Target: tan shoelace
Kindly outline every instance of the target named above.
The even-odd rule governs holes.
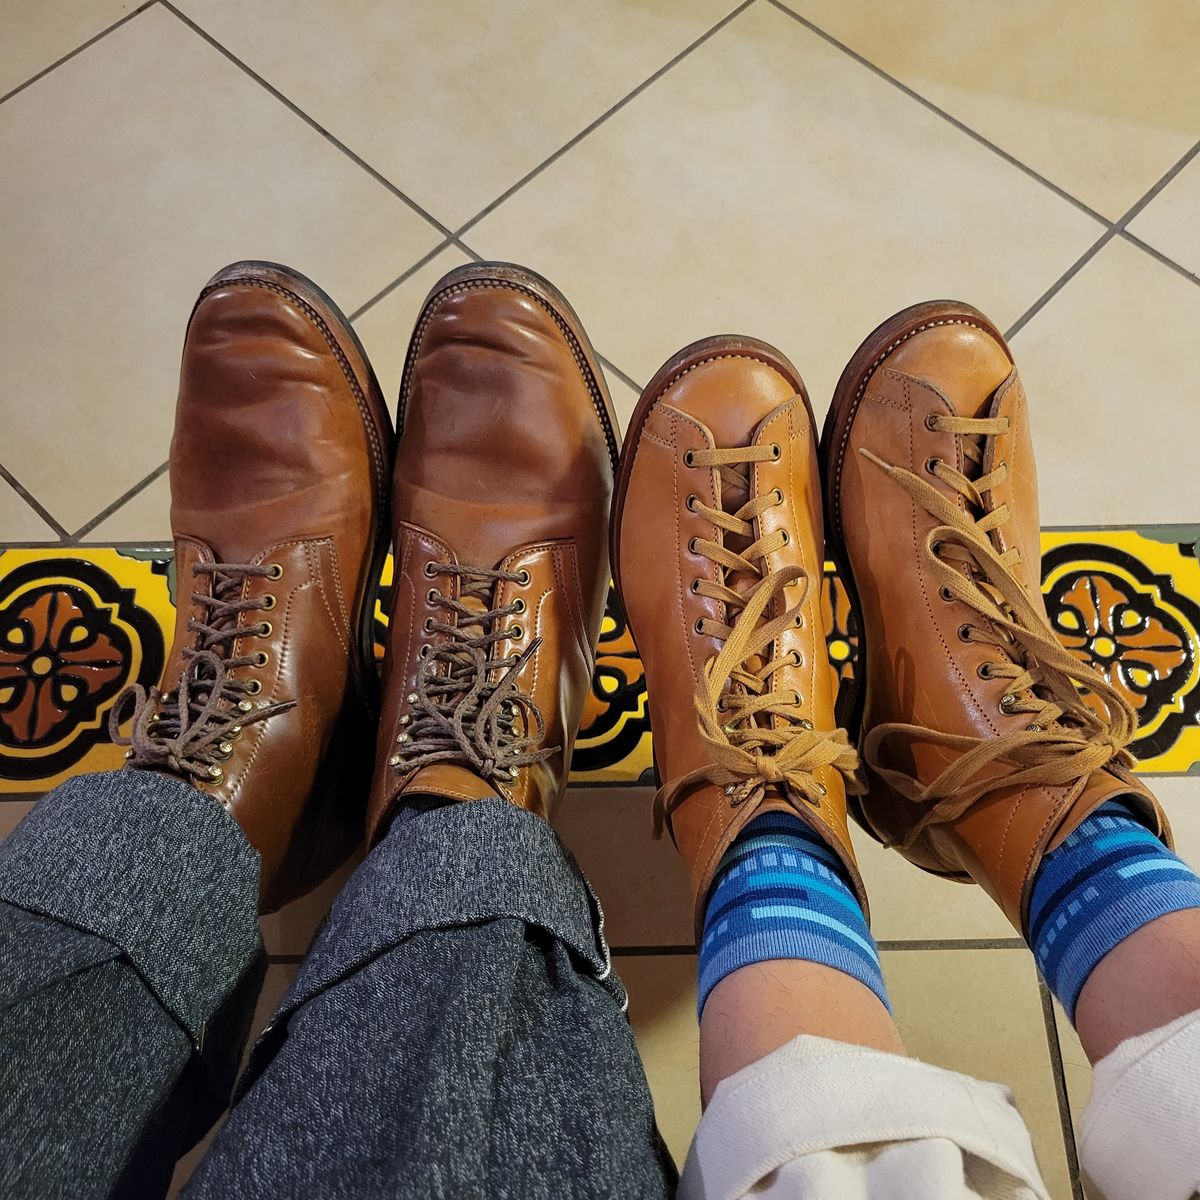
[[[690,548],[722,567],[723,583],[699,580],[692,584],[694,593],[722,601],[734,616],[729,624],[701,618],[696,631],[723,640],[724,646],[707,663],[693,702],[712,762],[660,787],[654,802],[654,834],[660,837],[667,820],[697,783],[711,783],[723,788],[733,807],[760,800],[772,784],[799,810],[801,801],[817,807],[826,790],[814,775],[817,770],[830,765],[851,780],[859,762],[844,730],[818,731],[802,714],[802,696],[791,690],[777,690],[772,679],[780,669],[796,663],[795,651],[776,656],[772,646],[785,630],[799,624],[810,581],[802,567],[791,566],[767,572],[767,557],[789,543],[789,534],[783,529],[755,538],[754,523],[766,510],[784,503],[780,490],[755,498],[750,487],[749,464],[778,459],[777,445],[691,451],[686,460],[689,466],[719,468],[721,482],[750,498],[733,514],[689,497],[689,506],[746,548],[735,551],[721,541],[696,539]],[[803,583],[800,600],[776,617],[766,618],[767,610],[787,586]],[[784,718],[776,728],[773,717]]]
[[[1005,715],[1027,714],[1027,727],[989,738],[975,738],[904,723],[881,724],[869,732],[862,749],[868,765],[896,791],[928,809],[897,844],[909,847],[928,826],[954,822],[990,791],[1028,786],[1070,786],[1073,800],[1096,770],[1108,766],[1126,777],[1135,760],[1126,748],[1137,728],[1132,706],[1103,677],[1064,648],[1012,570],[1020,555],[1017,547],[998,554],[988,534],[1010,518],[1006,504],[976,519],[911,471],[888,464],[865,449],[860,452],[881,469],[941,524],[930,532],[924,547],[926,561],[945,598],[963,602],[980,616],[980,624],[963,624],[958,634],[965,641],[994,645],[1006,656],[1006,662],[983,664],[981,676],[1009,680],[999,706]],[[882,743],[896,735],[961,753],[933,782],[923,786],[916,777],[881,765]],[[929,428],[959,435],[965,456],[978,465],[984,461],[983,440],[1008,430],[1008,418],[971,418],[934,414],[929,419]],[[1008,477],[1004,462],[974,480],[940,460],[930,460],[928,470],[964,497],[970,509],[984,508],[984,494]]]
[[[228,672],[236,668],[266,666],[265,651],[230,657],[231,644],[240,637],[267,636],[273,631],[269,620],[250,625],[239,625],[239,614],[274,607],[272,594],[242,598],[244,580],[255,577],[277,579],[283,574],[279,565],[196,563],[192,573],[213,576],[211,594],[192,593],[191,601],[206,611],[206,620],[189,619],[186,627],[194,642],[183,650],[185,666],[177,687],[165,693],[153,686],[148,693],[137,683],[123,690],[109,714],[109,733],[114,744],[131,746],[125,755],[131,766],[169,770],[206,783],[220,783],[224,774],[220,764],[231,756],[234,743],[246,725],[263,721],[295,707],[295,701],[255,706],[247,697],[259,694],[262,684],[256,677],[233,679]],[[133,723],[129,738],[118,733],[132,700]]]
[[[397,739],[398,749],[389,762],[401,774],[443,762],[462,764],[492,782],[517,780],[520,769],[548,758],[561,748],[539,748],[545,736],[546,723],[535,701],[516,686],[519,674],[542,641],[536,637],[521,653],[494,658],[496,644],[520,634],[507,622],[525,611],[523,600],[493,608],[496,584],[502,581],[528,583],[528,574],[429,562],[426,574],[455,576],[461,581],[457,600],[432,589],[428,600],[453,614],[453,620],[428,622],[426,632],[445,636],[439,644],[428,643],[415,691],[406,697],[412,712],[401,717],[402,732]]]

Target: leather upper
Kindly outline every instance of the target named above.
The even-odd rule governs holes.
[[[801,710],[817,729],[833,729],[836,682],[826,654],[821,603],[823,568],[822,506],[814,430],[802,384],[781,364],[763,360],[754,352],[713,354],[700,344],[693,358],[686,351],[672,363],[676,371],[662,383],[652,383],[639,406],[642,424],[632,429],[623,454],[630,459],[616,539],[620,595],[645,669],[658,777],[664,784],[706,765],[711,755],[698,725],[694,698],[708,662],[721,650],[722,639],[698,631],[700,620],[726,621],[726,603],[696,594],[693,580],[720,582],[724,569],[692,548],[697,539],[721,540],[721,531],[688,501],[694,495],[711,507],[734,511],[749,498],[724,482],[718,469],[688,466],[689,451],[746,446],[778,447],[778,457],[750,466],[751,494],[781,493],[782,503],[766,510],[756,521],[758,535],[786,529],[788,544],[768,555],[765,570],[802,566],[809,580],[800,625],[785,629],[775,645],[780,657],[794,651],[797,661],[781,670],[775,684],[799,693]],[[707,892],[721,855],[746,823],[763,810],[796,810],[773,785],[760,803],[734,806],[723,788],[702,782],[693,788],[669,819],[670,829],[691,877],[698,931]],[[847,827],[843,777],[832,767],[815,772],[826,793],[816,807],[800,802],[801,813],[845,863],[866,906]],[[799,600],[802,584],[796,581],[766,615],[776,616]]]
[[[550,816],[565,788],[573,746],[589,687],[608,585],[607,535],[615,435],[607,394],[581,328],[543,282],[514,268],[481,266],[454,271],[432,292],[413,334],[400,399],[401,435],[393,473],[394,567],[384,679],[384,708],[370,804],[370,836],[377,837],[401,796],[425,793],[468,799],[499,794],[540,815]],[[541,746],[559,748],[549,758],[520,769],[516,777],[484,776],[468,762],[452,760],[414,770],[393,761],[414,712],[412,698],[427,654],[447,638],[428,630],[429,623],[447,620],[447,610],[430,600],[431,592],[459,600],[463,586],[456,576],[431,572],[436,563],[482,568],[517,576],[496,582],[490,604],[521,609],[498,623],[495,657],[516,656],[541,639],[517,677],[517,687],[533,700],[547,724]]]
[[[240,666],[229,673],[259,688],[251,706],[295,703],[289,710],[246,725],[235,735],[219,781],[199,785],[226,806],[262,856],[261,901],[268,911],[312,885],[348,855],[361,838],[366,780],[361,764],[373,751],[373,663],[365,658],[363,629],[385,528],[384,461],[390,450],[390,425],[371,376],[339,314],[291,273],[261,264],[244,264],[223,271],[201,295],[187,330],[170,463],[177,602],[176,628],[162,688],[175,688],[186,667],[184,649],[196,642],[187,622],[207,619],[206,607],[189,599],[193,593],[212,594],[213,577],[193,572],[196,562],[270,565],[279,578],[249,577],[242,584],[240,598],[260,598],[262,605],[239,614],[238,625],[270,633],[252,632],[233,641],[228,657],[261,655],[262,665]]]
[[[939,460],[960,471],[970,472],[959,435],[928,427],[931,414],[972,418],[1009,417],[1007,430],[986,439],[982,472],[1006,464],[1007,476],[985,495],[987,513],[1006,505],[1010,514],[990,536],[998,552],[1020,551],[1012,571],[1043,617],[1037,484],[1025,393],[1006,347],[990,331],[963,320],[908,332],[869,374],[848,429],[837,485],[838,526],[863,626],[864,735],[883,723],[899,722],[984,740],[1027,727],[1029,716],[1001,711],[1007,680],[982,676],[1004,657],[998,646],[963,639],[962,632],[978,615],[932,580],[923,546],[939,522],[863,452],[917,475],[966,512],[966,500],[929,469]],[[1002,788],[989,792],[953,823],[929,825],[903,853],[935,874],[974,878],[990,892],[1019,930],[1023,928],[1032,880],[1042,856],[1103,801],[1123,792],[1140,796],[1151,825],[1170,838],[1150,792],[1126,773],[1102,768],[1072,800],[1070,786]],[[884,842],[899,842],[921,814],[915,803],[896,793],[868,767],[868,794],[860,800],[866,827]],[[886,765],[928,783],[957,758],[954,750],[894,734],[881,745]],[[1000,779],[1009,768],[996,762],[990,773]],[[852,404],[853,396],[839,393],[834,406]]]

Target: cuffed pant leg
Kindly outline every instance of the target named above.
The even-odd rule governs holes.
[[[129,771],[74,778],[44,798],[0,847],[0,1160],[0,1195],[7,1197],[152,1197],[165,1192],[176,1156],[202,1136],[228,1100],[264,967],[257,923],[258,858],[221,806],[185,784],[157,775]]]
[[[613,974],[598,907],[575,865],[546,822],[498,800],[456,805],[400,820],[350,881],[252,1060],[244,1093],[192,1181],[188,1197],[513,1197],[663,1197],[672,1192],[676,1174],[656,1129],[648,1087],[625,1014],[625,991]]]

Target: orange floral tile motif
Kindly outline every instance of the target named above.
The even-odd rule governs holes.
[[[122,752],[109,741],[106,714],[126,684],[156,682],[173,625],[173,569],[169,547],[18,548],[0,552],[0,794],[39,793],[71,774],[119,765]],[[1042,533],[1043,589],[1051,622],[1062,642],[1081,659],[1092,664],[1129,698],[1139,716],[1139,732],[1133,748],[1145,773],[1200,773],[1200,567],[1194,541],[1200,530],[1048,531]],[[632,638],[617,605],[610,600],[571,775],[574,783],[629,782],[652,778],[652,752],[645,680]],[[857,645],[857,622],[830,564],[825,571],[823,598],[830,668],[842,682],[853,676]],[[392,564],[388,559],[375,612],[377,652],[382,655]]]

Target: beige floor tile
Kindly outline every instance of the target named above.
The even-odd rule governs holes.
[[[656,841],[651,835],[652,788],[579,788],[569,789],[555,824],[562,838],[575,855],[598,896],[605,911],[607,936],[612,946],[689,945],[694,943],[689,887],[680,857],[667,837]]]
[[[1195,275],[1200,275],[1200,186],[1200,156],[1198,156],[1130,223],[1129,231],[1169,257]]]
[[[682,50],[733,7],[729,0],[658,0],[653,5],[602,0],[566,5],[552,0],[510,0],[485,12],[468,0],[413,0],[401,6],[381,0],[357,0],[350,11],[315,0],[263,0],[250,6],[237,0],[186,0],[180,7],[218,40],[441,221],[454,228],[472,217]]]
[[[64,56],[70,53],[137,6],[137,0],[6,0],[3,17],[3,34],[0,38],[0,96],[22,84]]]
[[[0,479],[0,544],[12,541],[58,541],[58,535],[4,479]]]
[[[362,303],[436,242],[436,233],[408,208],[164,9],[153,7],[0,107],[0,208],[6,213],[6,278],[0,338],[0,390],[13,408],[6,421],[4,456],[34,465],[24,483],[64,525],[76,529],[164,460],[171,428],[181,340],[195,294],[215,269],[241,256],[289,261],[321,283],[350,310]],[[89,452],[75,457],[71,471],[61,471],[63,439],[85,441]]]
[[[1095,209],[1115,220],[1163,175],[1200,135],[1200,77],[1194,67],[1194,50],[1200,35],[1200,11],[1188,0],[1153,0],[1133,6],[1118,0],[1058,0],[1051,10],[1037,0],[1019,0],[968,11],[948,0],[920,0],[902,5],[879,5],[866,0],[793,0],[791,7],[860,54]]]
[[[1200,473],[1196,472],[1195,416],[1200,395],[1200,289],[1125,240],[1116,239],[1107,244],[1014,338],[1013,346],[1028,395],[1037,452],[1042,525],[1170,523],[1200,514]]]
[[[619,957],[615,965],[630,994],[629,1015],[654,1100],[658,1123],[669,1150],[681,1169],[700,1114],[698,1071],[699,1034],[696,1016],[696,981],[697,961],[694,955]]]
[[[646,380],[676,349],[701,336],[733,329],[775,342],[800,366],[821,415],[843,364],[869,330],[899,307],[937,295],[960,295],[987,309],[1003,326],[1013,321],[1094,241],[1100,226],[768,4],[751,7],[466,235],[471,248],[488,256],[526,259],[570,294],[599,349],[635,378]]]
[[[890,951],[881,956],[900,1031],[911,1054],[936,1065],[1010,1086],[1029,1129],[1045,1180],[1052,1197],[1070,1197],[1071,1191],[1056,1093],[1035,971],[1030,956],[1026,950],[971,950]]]
[[[86,535],[85,541],[171,543],[170,508],[170,484],[168,474],[163,474],[113,513]]]
[[[0,799],[0,840],[6,838],[16,827],[33,806],[34,800],[6,800]]]
[[[1017,935],[998,907],[981,888],[938,878],[913,866],[896,851],[885,848],[857,827],[852,826],[852,837],[870,901],[872,933],[878,941],[903,941],[1010,938]]]

